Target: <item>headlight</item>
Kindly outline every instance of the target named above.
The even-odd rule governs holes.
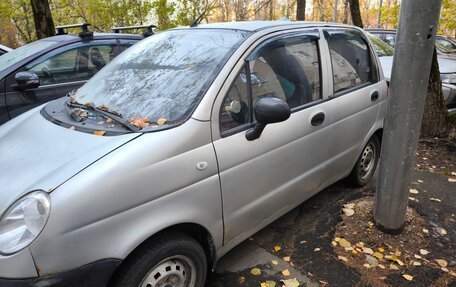
[[[0,221],[0,254],[9,255],[17,252],[29,246],[37,237],[43,229],[48,219],[50,210],[50,199],[48,194],[43,191],[34,191],[24,196],[11,205],[9,209],[5,212]]]
[[[443,83],[452,84],[456,84],[456,73],[451,73],[453,74],[441,74],[440,76]]]

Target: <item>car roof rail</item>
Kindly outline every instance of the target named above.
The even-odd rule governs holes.
[[[154,33],[152,29],[158,27],[155,25],[152,24],[148,25],[142,25],[134,26],[116,27],[111,27],[111,31],[112,31],[115,33],[120,33],[120,31],[125,30],[144,29],[145,29],[144,33],[142,34],[145,38],[146,37],[153,35]]]
[[[55,28],[57,31],[57,35],[66,35],[68,34],[67,29],[72,28],[81,28],[81,32],[78,35],[81,37],[91,37],[93,36],[93,32],[88,29],[88,26],[92,25],[89,23],[81,23],[79,24],[74,24],[68,25],[56,26]]]

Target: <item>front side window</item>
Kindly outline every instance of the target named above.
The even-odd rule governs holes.
[[[29,69],[31,71],[35,73],[39,76],[41,86],[45,85],[62,83],[88,80],[107,64],[112,60],[110,55],[117,45],[113,44],[106,44],[104,45],[100,45],[84,46],[68,50],[52,57]]]
[[[255,120],[253,114],[253,107],[258,99],[262,97],[276,97],[286,101],[292,110],[321,99],[320,69],[317,38],[303,36],[276,40],[263,44],[249,56],[248,67],[243,68],[228,92],[221,109],[220,116],[220,126],[222,132],[251,123]],[[251,93],[252,98],[248,99]],[[250,75],[250,81],[247,80]]]
[[[369,46],[365,40],[360,35],[346,31],[336,31],[329,31],[328,42],[330,50],[333,76],[334,93],[340,92],[344,90],[354,88],[365,84],[374,82],[374,70],[372,66],[371,55]]]

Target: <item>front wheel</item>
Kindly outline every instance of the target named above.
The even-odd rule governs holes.
[[[380,142],[377,136],[373,135],[369,140],[365,146],[354,167],[349,177],[350,182],[354,185],[358,187],[364,186],[369,182],[373,175],[377,167],[380,155]]]
[[[207,270],[207,262],[204,250],[199,243],[189,236],[185,234],[176,232],[160,236],[142,246],[124,261],[113,279],[113,286],[121,287],[200,287],[204,286]]]

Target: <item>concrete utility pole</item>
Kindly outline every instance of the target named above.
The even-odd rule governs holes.
[[[338,17],[338,0],[335,0],[334,6],[333,21],[335,23],[337,23]]]
[[[380,0],[379,6],[378,19],[378,28],[382,27],[381,26],[381,9],[383,4],[383,0]]]
[[[428,83],[441,4],[441,0],[402,0],[400,14],[390,88],[384,129],[374,212],[374,219],[379,228],[387,232],[396,233],[401,232],[405,222],[406,209],[408,202],[410,178],[413,168],[423,112],[425,104]]]

